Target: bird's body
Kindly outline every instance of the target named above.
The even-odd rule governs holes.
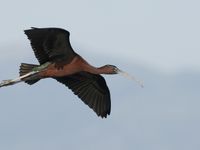
[[[40,72],[39,75],[44,78],[47,77],[61,77],[71,75],[78,72],[84,71],[83,67],[80,66],[84,65],[83,61],[78,55],[74,57],[71,62],[65,64],[53,63],[55,62],[50,63],[47,67]],[[55,65],[62,66],[62,68],[58,69]]]
[[[97,68],[92,66],[80,56],[78,55],[76,55],[72,60],[71,62],[65,64],[61,63],[61,65],[58,61],[58,63],[53,63],[55,62],[50,63],[47,67],[40,72],[39,75],[44,78],[47,77],[61,77],[70,75],[75,74],[75,73],[84,71],[87,72],[94,74],[109,74],[109,70],[105,67],[103,67]],[[56,66],[62,66],[61,68],[57,68]]]
[[[121,72],[116,66],[110,65],[106,65],[98,68],[91,65],[74,51],[71,46],[69,39],[69,32],[63,29],[57,28],[33,28],[24,31],[30,41],[34,53],[40,64],[39,65],[22,63],[20,67],[20,75],[18,78],[11,80],[4,80],[1,84],[0,82],[0,87],[6,86],[18,83],[23,81],[30,85],[35,83],[42,79],[47,78],[52,78],[65,85],[70,89],[86,104],[95,111],[98,116],[105,117],[110,114],[111,106],[110,93],[104,78],[99,74],[115,74]]]

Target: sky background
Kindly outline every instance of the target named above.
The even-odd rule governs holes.
[[[117,75],[113,76],[105,75],[112,97],[112,108],[111,115],[106,119],[101,119],[68,89],[62,85],[51,79],[45,79],[32,86],[21,84],[0,89],[0,149],[7,150],[36,150],[75,149],[91,150],[112,149],[119,150],[123,149],[130,150],[134,149],[141,150],[200,150],[199,140],[200,136],[200,94],[198,90],[200,86],[200,43],[200,8],[200,2],[196,0],[170,0],[166,1],[150,0],[135,1],[131,0],[103,0],[99,1],[95,0],[51,1],[27,1],[1,1],[0,10],[1,25],[0,32],[0,66],[1,70],[0,80],[17,77],[20,62],[33,63],[38,63],[33,54],[29,42],[22,30],[32,27],[60,27],[66,29],[71,33],[70,37],[72,46],[76,51],[93,65],[98,66],[106,64],[113,64],[143,80],[145,87],[141,88],[135,83]]]

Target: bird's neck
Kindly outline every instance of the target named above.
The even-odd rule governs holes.
[[[85,71],[93,74],[108,74],[106,69],[104,69],[104,66],[98,68],[91,65],[88,65],[85,67]]]
[[[83,70],[83,71],[88,72],[94,74],[107,74],[107,72],[104,66],[98,68],[91,65],[85,60],[80,56],[79,55],[81,63]]]

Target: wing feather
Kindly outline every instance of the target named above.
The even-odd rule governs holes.
[[[73,50],[70,43],[69,38],[70,33],[67,31],[63,29],[57,28],[34,28],[26,30],[24,32],[27,36],[30,41],[32,47],[35,55],[39,62],[42,64],[48,61],[63,61],[70,62],[76,54]]]
[[[74,92],[75,96],[76,95],[86,104],[92,109],[94,110],[94,111],[98,116],[105,117],[110,114],[111,107],[110,94],[109,90],[103,77],[99,75],[95,75],[90,73],[85,72],[81,72],[76,74],[64,77],[54,78],[55,79],[59,82],[64,84],[70,89]]]

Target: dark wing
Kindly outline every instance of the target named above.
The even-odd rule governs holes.
[[[70,33],[67,31],[63,29],[55,28],[33,28],[24,31],[30,41],[36,57],[40,63],[41,64],[42,64],[48,61],[63,61],[70,62],[76,54],[75,53],[72,48],[70,43],[69,38]]]
[[[105,81],[105,80],[102,76],[89,73],[85,72],[81,72],[76,74],[64,77],[54,78],[55,79],[59,82],[65,84],[70,89],[74,92],[74,94],[78,96],[82,101],[95,111],[98,116],[105,117],[105,118],[110,114],[111,106],[110,93]]]

